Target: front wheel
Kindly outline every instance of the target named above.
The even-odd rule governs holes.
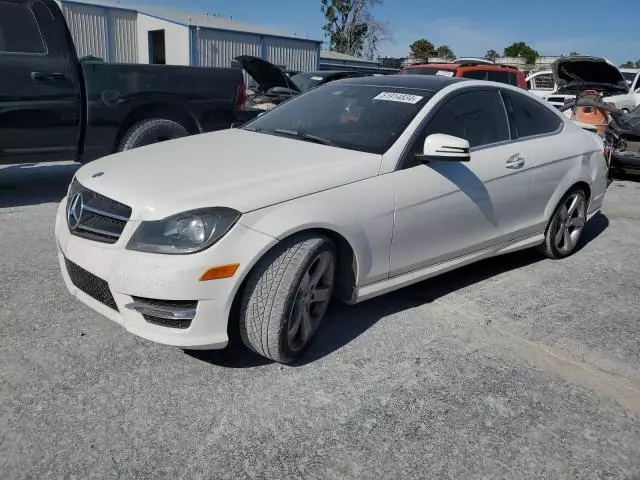
[[[564,197],[556,209],[549,223],[545,236],[545,240],[540,249],[543,254],[548,257],[554,259],[559,259],[564,258],[572,254],[575,250],[581,237],[586,221],[586,196],[584,191],[580,189],[573,189]]]
[[[288,240],[277,246],[260,261],[249,276],[241,303],[239,323],[240,334],[244,344],[256,353],[280,363],[289,363],[302,354],[310,344],[313,337],[325,314],[331,298],[335,281],[336,259],[335,247],[329,238],[317,235],[302,235]]]

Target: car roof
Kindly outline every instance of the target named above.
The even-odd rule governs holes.
[[[431,68],[443,70],[458,70],[458,69],[467,71],[476,70],[483,70],[502,71],[506,70],[511,71],[522,71],[515,67],[499,64],[490,64],[478,63],[474,64],[468,63],[464,64],[448,64],[426,63],[421,63],[419,64],[410,64],[405,68]]]
[[[461,67],[462,65],[445,63],[446,64],[432,63],[418,63],[416,64],[410,64],[405,68],[433,68],[442,69],[455,70]]]
[[[405,88],[438,91],[450,85],[455,83],[468,81],[468,79],[442,76],[402,75],[386,75],[384,76],[376,76],[356,77],[339,80],[334,83],[345,84],[388,87]]]

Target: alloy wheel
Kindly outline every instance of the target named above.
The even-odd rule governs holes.
[[[329,252],[324,251],[318,254],[311,263],[300,282],[288,322],[287,337],[289,348],[294,352],[302,350],[309,342],[323,317],[331,298],[334,284],[334,256]]]
[[[561,254],[566,255],[570,253],[578,243],[586,221],[586,203],[584,195],[581,191],[576,191],[567,198],[558,214],[556,225],[554,240],[555,246]]]

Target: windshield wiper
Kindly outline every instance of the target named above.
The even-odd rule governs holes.
[[[295,130],[285,129],[275,129],[274,133],[287,135],[303,139],[312,142],[329,146],[333,146],[334,142],[330,140],[310,134],[299,132]]]

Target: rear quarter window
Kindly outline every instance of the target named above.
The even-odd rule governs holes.
[[[15,53],[40,54],[45,53],[45,46],[36,20],[31,10],[25,5],[0,1],[0,53]]]
[[[424,67],[409,67],[404,69],[401,73],[407,75],[429,75],[446,76],[450,77],[455,75],[455,70],[451,69],[443,69]]]
[[[473,70],[471,71],[466,71],[462,73],[462,77],[464,78],[468,78],[478,80],[487,80],[487,73],[489,72],[482,70]]]
[[[488,71],[488,80],[501,83],[510,84],[510,76],[512,72],[506,71]]]
[[[562,120],[551,110],[533,99],[528,98],[524,95],[517,94],[513,92],[505,92],[508,99],[509,107],[514,117],[517,133],[519,138],[524,138],[538,135],[549,134],[558,131],[562,124]]]

